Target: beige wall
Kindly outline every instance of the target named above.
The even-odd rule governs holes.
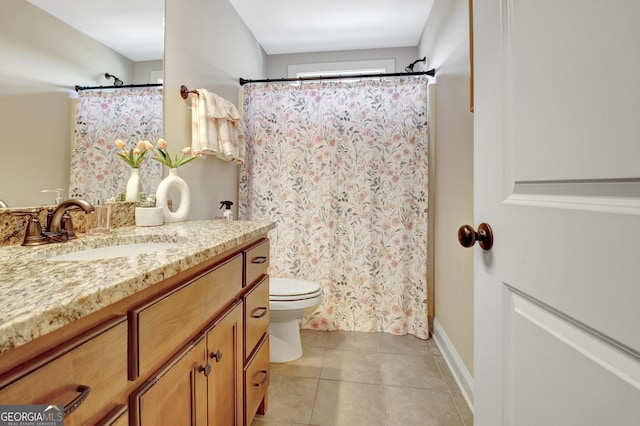
[[[418,59],[416,47],[399,47],[397,48],[371,49],[328,52],[300,53],[296,54],[267,55],[267,78],[276,78],[287,77],[288,65],[360,61],[394,59],[395,63],[396,69],[388,72],[403,72],[406,66]]]
[[[473,224],[473,115],[470,111],[468,5],[467,0],[436,0],[419,45],[419,57],[426,56],[428,60],[427,68],[436,68],[436,109],[435,137],[432,141],[432,180],[429,186],[435,197],[430,209],[435,224],[434,229],[435,248],[433,270],[435,277],[435,318],[443,329],[468,371],[473,375],[473,250],[462,248],[457,241],[457,228],[463,224]]]
[[[133,62],[133,77],[132,84],[138,84],[157,83],[157,80],[151,80],[151,73],[154,72],[158,72],[158,71],[162,73],[163,69],[163,60],[158,60],[152,61]]]
[[[193,94],[186,101],[181,98],[179,92],[180,85],[186,85],[190,90],[204,88],[234,102],[238,100],[239,78],[262,78],[265,73],[265,53],[227,0],[166,0],[165,37],[165,64],[164,73],[165,95],[164,99],[165,113],[165,138],[169,144],[169,150],[179,150],[191,144],[191,112],[189,108]],[[190,220],[209,219],[221,215],[220,200],[232,200],[237,207],[238,180],[236,164],[212,158],[198,159],[179,169],[179,173],[191,187],[191,206]]]
[[[69,163],[72,132],[72,112],[70,98],[75,95],[74,85],[92,85],[107,84],[104,73],[111,72],[129,83],[134,65],[131,61],[47,14],[24,0],[3,0],[0,16],[0,102],[0,147],[4,161],[0,170],[0,199],[4,199],[12,206],[31,206],[53,203],[54,196],[40,193],[40,189],[64,188],[66,197],[69,181]]]

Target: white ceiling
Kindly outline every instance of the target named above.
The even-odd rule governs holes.
[[[89,0],[27,0],[31,3],[47,12],[94,39],[120,53],[134,62],[152,60],[158,60],[163,58],[164,34],[164,0],[111,0],[105,1]]]
[[[434,0],[324,0],[320,2],[308,0],[229,0],[261,45],[267,54],[311,52],[417,46]],[[141,61],[163,59],[164,0],[110,0],[106,2],[79,0],[28,0],[33,4],[134,61]]]
[[[276,54],[377,48],[417,46],[429,13],[433,4],[433,0],[324,0],[320,1],[302,0],[229,0],[232,5],[250,29],[267,54]]]

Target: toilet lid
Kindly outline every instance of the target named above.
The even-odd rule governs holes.
[[[284,278],[270,278],[270,295],[271,299],[284,297],[307,296],[312,296],[317,294],[322,290],[318,283],[308,281]]]

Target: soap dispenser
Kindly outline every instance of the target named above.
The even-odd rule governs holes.
[[[55,189],[41,190],[42,194],[43,193],[55,192],[57,194],[54,201],[56,206],[57,205],[58,205],[64,201],[62,194],[63,193],[63,189],[62,188],[59,188]]]
[[[223,216],[225,220],[234,220],[233,210],[232,212],[231,207],[234,203],[230,201],[221,201],[221,205],[220,209],[221,209],[226,206],[226,208],[224,211]]]

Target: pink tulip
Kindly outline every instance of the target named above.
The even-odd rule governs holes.
[[[146,141],[140,140],[137,145],[136,148],[139,152],[145,149],[146,149],[145,142]]]
[[[168,145],[166,141],[162,138],[159,138],[157,142],[157,146],[162,149],[166,149]]]
[[[201,156],[203,152],[202,150],[195,150],[194,153],[195,156]]]
[[[116,139],[115,142],[116,147],[119,149],[124,150],[124,149],[126,145],[121,139]]]
[[[147,151],[152,151],[154,148],[152,144],[149,141],[145,140],[144,142],[144,146]]]
[[[183,149],[182,152],[184,155],[188,155],[191,151],[191,148],[189,147],[187,147]]]
[[[137,146],[133,151],[133,154],[137,156],[138,155],[139,155],[141,151],[140,150]]]

